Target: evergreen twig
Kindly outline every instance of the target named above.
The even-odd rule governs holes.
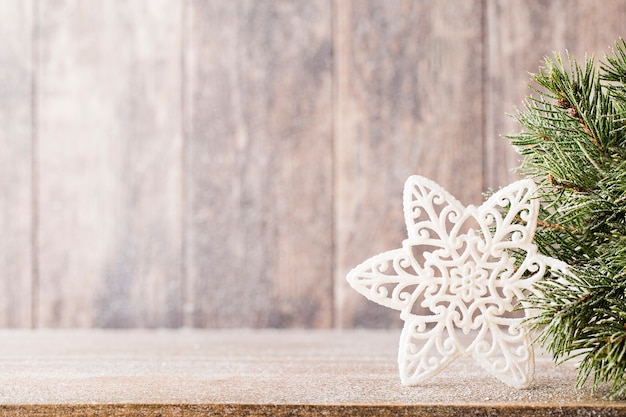
[[[537,179],[542,205],[536,236],[537,245],[544,254],[560,259],[571,265],[573,274],[544,280],[540,285],[542,296],[532,297],[530,301],[538,312],[529,322],[540,331],[539,341],[558,363],[574,358],[580,359],[578,386],[590,380],[594,391],[602,384],[608,384],[608,398],[626,397],[626,42],[620,39],[598,70],[589,56],[581,66],[572,56],[546,58],[538,73],[533,75],[532,95],[515,117],[524,131],[508,137],[523,157],[520,171],[524,176]]]

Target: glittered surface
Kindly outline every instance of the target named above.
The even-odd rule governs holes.
[[[286,331],[260,330],[198,331],[194,330],[164,331],[134,330],[130,331],[72,330],[37,331],[0,330],[0,415],[202,415],[379,415],[450,415],[467,414],[550,415],[626,415],[626,402],[607,401],[590,394],[588,388],[574,389],[575,371],[571,363],[555,368],[548,357],[538,355],[535,381],[529,389],[518,390],[507,386],[489,376],[470,359],[460,359],[428,382],[418,387],[405,387],[400,384],[396,362],[399,331]]]

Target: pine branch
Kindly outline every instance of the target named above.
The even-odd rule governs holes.
[[[530,323],[541,331],[539,341],[559,363],[576,357],[581,360],[578,378],[579,386],[591,378],[593,390],[606,383],[610,386],[608,396],[613,398],[626,396],[626,42],[620,40],[598,71],[592,58],[586,58],[582,66],[568,54],[565,61],[556,53],[553,58],[546,58],[538,73],[532,75],[535,84],[530,87],[533,93],[515,117],[524,131],[508,137],[523,157],[520,171],[524,176],[537,179],[542,206],[535,241],[544,254],[563,260],[571,265],[574,276],[556,276],[541,283],[542,296],[529,299],[539,313]]]

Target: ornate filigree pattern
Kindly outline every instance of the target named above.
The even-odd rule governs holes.
[[[567,271],[567,264],[539,254],[533,242],[539,207],[538,201],[533,197],[537,186],[530,180],[518,181],[496,192],[483,205],[465,207],[439,185],[424,177],[412,176],[406,182],[404,192],[404,214],[409,236],[400,248],[374,256],[351,271],[347,278],[351,286],[370,300],[399,311],[404,324],[400,340],[398,361],[402,383],[406,385],[418,384],[440,372],[459,355],[471,355],[491,374],[512,387],[526,388],[534,379],[534,357],[530,336],[521,323],[527,311],[522,300],[531,293],[538,293],[534,284],[542,278],[547,268]],[[469,344],[462,341],[461,333],[476,335]]]

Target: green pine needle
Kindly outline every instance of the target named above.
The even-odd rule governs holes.
[[[544,254],[563,260],[572,266],[573,276],[554,276],[540,283],[541,296],[529,299],[539,313],[529,321],[540,332],[539,341],[558,363],[575,358],[580,361],[578,386],[590,380],[593,391],[606,384],[609,398],[626,398],[626,42],[620,39],[598,70],[592,57],[586,57],[583,66],[568,54],[565,60],[558,54],[544,60],[543,66],[532,77],[535,83],[531,88],[533,94],[515,116],[524,131],[507,137],[523,157],[520,172],[526,177],[534,178],[539,183],[542,206],[535,242]]]

